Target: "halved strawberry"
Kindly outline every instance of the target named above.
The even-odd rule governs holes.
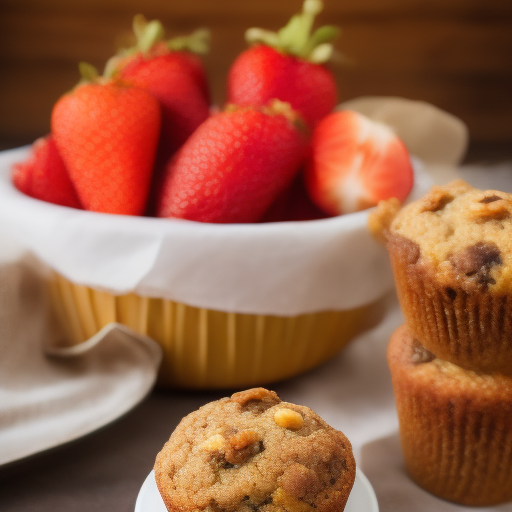
[[[229,108],[207,119],[192,135],[171,161],[166,170],[157,211],[158,217],[174,217],[205,222],[228,223],[257,222],[276,198],[292,181],[304,159],[307,148],[307,138],[296,126],[295,114],[287,104],[275,100],[269,107]]]
[[[82,208],[76,192],[63,162],[59,154],[52,135],[38,139],[33,143],[29,157],[23,162],[14,164],[11,171],[12,182],[20,191],[34,198],[59,205],[77,208]]]
[[[320,122],[313,133],[311,157],[307,166],[306,177],[308,191],[313,201],[321,208],[331,214],[336,215],[358,211],[374,206],[381,200],[395,197],[402,201],[406,199],[413,185],[413,171],[408,151],[403,143],[388,126],[373,121],[358,113],[346,110],[332,113]]]

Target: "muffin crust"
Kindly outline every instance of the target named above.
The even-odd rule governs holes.
[[[432,268],[440,282],[459,281],[467,290],[483,286],[491,288],[494,293],[508,293],[512,286],[512,194],[491,190],[484,191],[473,188],[463,181],[455,181],[444,187],[434,187],[423,198],[404,207],[396,216],[390,226],[390,234],[407,238],[418,245],[421,256]]]
[[[350,444],[344,435],[329,426],[309,408],[282,402],[275,393],[261,388],[254,388],[206,405],[183,419],[157,457],[155,468],[157,485],[169,511],[189,512],[203,510],[210,512],[232,511],[293,512],[339,512],[343,510],[355,478],[355,464]]]

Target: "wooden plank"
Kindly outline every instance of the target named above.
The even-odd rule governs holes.
[[[496,22],[492,23],[441,21],[434,23],[427,20],[374,20],[345,24],[344,33],[336,45],[357,67],[378,69],[418,71],[497,72],[511,68],[512,44],[511,25],[507,22]],[[30,16],[10,15],[0,22],[0,40],[5,39],[6,44],[0,45],[0,58],[1,62],[16,61],[67,60],[77,62],[81,59],[101,64],[114,52],[116,35],[126,33],[129,22],[125,23],[104,21],[94,26],[93,19],[81,19],[65,16],[49,16],[45,19]],[[212,25],[212,50],[206,61],[230,61],[246,47],[243,37],[244,29],[241,25],[221,24]]]
[[[400,96],[428,101],[460,117],[468,124],[473,139],[478,143],[512,141],[512,104],[510,100],[510,86],[512,76],[482,76],[478,74],[414,73],[389,73],[385,71],[346,69],[336,73],[341,100],[364,95],[381,95]],[[76,71],[58,66],[43,65],[29,69],[15,66],[4,66],[7,79],[0,84],[0,139],[28,142],[36,136],[42,135],[49,130],[49,120],[53,104],[62,92],[70,88],[76,82]],[[218,103],[223,103],[225,78],[223,73],[212,74],[212,90]]]
[[[353,66],[333,67],[343,99],[365,94],[399,95],[429,101],[458,115],[468,123],[474,139],[479,143],[512,141],[512,103],[509,96],[512,86],[512,2],[469,0],[387,0],[347,0],[326,2],[324,21],[342,25],[345,30],[338,47],[355,62]],[[141,6],[134,0],[79,0],[72,2],[61,0],[3,0],[0,22],[0,140],[25,140],[48,131],[51,108],[58,97],[78,81],[77,62],[84,59],[101,68],[113,51],[116,34],[129,31],[132,15]],[[224,103],[226,74],[236,55],[245,48],[243,33],[248,24],[278,27],[301,2],[266,0],[254,3],[244,3],[232,0],[172,2],[149,0],[144,7],[150,17],[161,15],[165,24],[175,32],[185,33],[201,25],[210,25],[213,33],[212,51],[204,60],[210,76],[214,102]]]
[[[127,13],[131,16],[143,9],[148,16],[172,16],[176,18],[186,18],[203,19],[243,17],[262,18],[267,19],[271,16],[281,17],[279,24],[301,9],[302,0],[259,0],[255,2],[242,2],[238,0],[197,0],[177,1],[145,0],[144,5],[138,0],[54,0],[2,0],[2,8],[4,12],[27,12],[56,14],[61,13],[89,14],[106,15]],[[333,14],[341,14],[345,16],[376,15],[396,16],[394,15],[423,16],[427,15],[434,16],[484,16],[501,17],[505,14],[512,15],[512,3],[505,0],[492,0],[484,2],[479,0],[385,0],[325,0],[325,18]]]

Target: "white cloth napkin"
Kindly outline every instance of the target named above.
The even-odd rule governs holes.
[[[114,324],[109,325],[88,342],[88,352],[78,357],[64,360],[45,356],[42,345],[51,342],[54,330],[49,317],[44,287],[40,278],[27,261],[12,261],[12,256],[19,256],[19,249],[0,233],[2,260],[0,269],[0,466],[78,438],[107,424],[128,411],[144,398],[154,384],[161,357],[160,348],[154,341],[132,334],[128,328]]]

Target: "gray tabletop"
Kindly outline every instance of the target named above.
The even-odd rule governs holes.
[[[155,391],[138,407],[114,423],[75,442],[25,460],[0,470],[0,511],[5,512],[96,512],[133,512],[138,491],[145,478],[152,468],[156,455],[182,417],[207,402],[222,397],[225,393],[199,394]]]

